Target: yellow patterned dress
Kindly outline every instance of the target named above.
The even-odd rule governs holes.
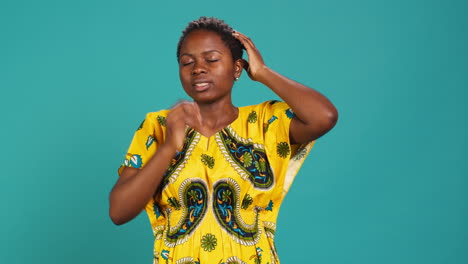
[[[281,204],[294,178],[314,143],[291,146],[289,142],[289,126],[294,114],[285,102],[269,101],[258,105],[240,107],[238,118],[229,125],[209,138],[192,129],[188,129],[183,149],[175,155],[158,189],[145,208],[150,220],[154,235],[154,263],[241,264],[279,263],[274,242],[277,216]],[[164,142],[166,130],[165,123],[168,109],[157,112],[148,113],[145,119],[136,132],[120,171],[125,166],[142,168],[156,151],[160,143]]]

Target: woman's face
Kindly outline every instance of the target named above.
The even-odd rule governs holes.
[[[212,103],[224,99],[231,100],[231,91],[235,77],[239,77],[242,69],[241,61],[233,61],[230,49],[226,46],[217,33],[205,30],[196,30],[187,35],[181,46],[179,64],[179,74],[182,85],[186,93],[197,102],[202,103]]]

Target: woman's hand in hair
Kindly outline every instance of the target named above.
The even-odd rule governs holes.
[[[254,44],[250,38],[240,32],[234,31],[233,36],[239,40],[243,45],[247,53],[248,57],[248,61],[243,59],[243,66],[246,71],[251,79],[255,81],[261,81],[262,75],[266,68],[267,68],[259,51]]]

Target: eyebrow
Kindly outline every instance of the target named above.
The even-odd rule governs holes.
[[[220,51],[216,50],[210,50],[202,52],[202,54],[205,54],[215,52],[222,54]],[[193,54],[188,53],[184,53],[179,56],[181,57],[185,55],[188,56],[193,56]]]

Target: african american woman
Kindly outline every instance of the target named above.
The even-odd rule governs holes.
[[[154,234],[154,263],[279,263],[274,242],[277,216],[281,204],[295,176],[316,140],[333,128],[337,121],[337,111],[332,103],[317,91],[285,77],[266,66],[261,55],[250,38],[236,31],[219,19],[202,17],[187,26],[180,39],[177,50],[180,80],[184,91],[194,100],[179,103],[169,110],[148,113],[144,121],[136,131],[123,164],[119,169],[119,177],[110,194],[110,217],[115,224],[119,225],[130,221],[144,209],[148,214]],[[236,107],[232,101],[232,88],[244,69],[252,80],[262,83],[280,97],[283,102],[273,100],[250,106]],[[242,58],[243,50],[247,51],[248,61]]]

